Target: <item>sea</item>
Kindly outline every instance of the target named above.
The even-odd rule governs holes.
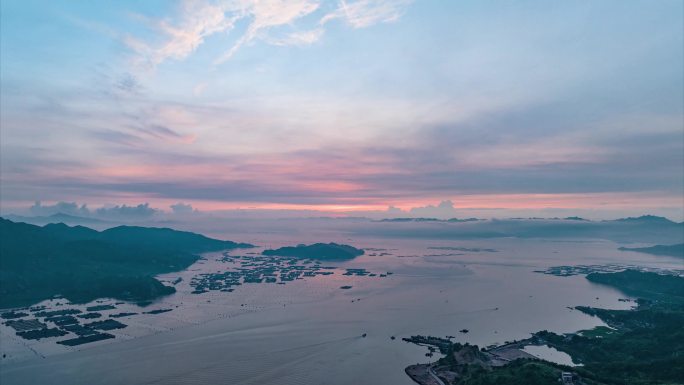
[[[369,384],[414,384],[403,370],[408,365],[435,361],[440,355],[426,356],[427,349],[401,340],[412,335],[448,336],[458,342],[489,346],[527,338],[541,329],[566,334],[603,325],[599,319],[574,309],[578,304],[611,309],[628,309],[636,305],[632,298],[612,288],[591,283],[581,274],[547,274],[547,269],[560,266],[590,266],[594,269],[628,266],[659,270],[682,269],[682,259],[617,250],[622,244],[599,239],[487,238],[459,239],[395,236],[368,231],[368,223],[357,229],[352,221],[341,222],[332,220],[233,221],[208,225],[170,224],[216,237],[255,244],[257,248],[208,253],[186,270],[157,277],[178,291],[143,307],[110,299],[77,305],[58,298],[37,305],[54,310],[112,304],[116,308],[99,312],[104,316],[126,312],[137,314],[116,319],[127,327],[109,331],[116,338],[72,347],[57,344],[62,336],[32,341],[17,337],[13,328],[0,324],[0,382],[4,385],[73,384]],[[226,262],[226,256],[255,256],[264,249],[316,242],[336,242],[364,249],[366,254],[347,261],[319,261],[334,274],[305,277],[285,283],[243,283],[230,292],[215,290],[193,295],[192,278],[242,267],[237,262]],[[348,269],[364,269],[365,275],[345,275]],[[169,309],[156,315],[142,313]],[[543,348],[534,352],[544,358]]]

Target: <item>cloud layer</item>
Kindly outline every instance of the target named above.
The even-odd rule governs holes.
[[[3,16],[0,97],[0,158],[2,210],[28,207],[35,201],[51,202],[34,207],[35,212],[62,210],[76,213],[88,207],[54,203],[76,201],[109,208],[111,215],[170,207],[177,213],[241,208],[311,210],[331,212],[385,212],[391,205],[402,215],[459,214],[458,210],[627,210],[633,208],[684,215],[681,198],[684,193],[684,74],[682,3],[665,1],[655,4],[614,2],[502,4],[388,0],[197,1],[173,2],[161,7],[139,2],[103,4],[93,8],[66,1],[55,6],[36,9],[17,2],[1,2]],[[50,21],[37,29],[36,19]]]

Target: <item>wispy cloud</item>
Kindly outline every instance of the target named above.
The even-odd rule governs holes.
[[[343,1],[324,8],[331,11],[323,11],[325,1],[319,0],[227,0],[223,1],[185,0],[179,10],[177,19],[152,20],[141,17],[156,31],[161,34],[161,42],[152,43],[134,36],[125,36],[124,43],[137,54],[136,62],[152,69],[168,59],[182,60],[186,58],[203,44],[208,37],[217,34],[227,34],[234,30],[239,22],[245,21],[249,24],[232,41],[224,52],[214,60],[213,64],[218,65],[230,59],[239,49],[256,41],[278,46],[311,44],[322,38],[327,23],[336,19],[344,20],[354,28],[360,28],[379,23],[394,21],[401,17],[412,0],[373,0]],[[286,27],[295,31],[272,33],[278,27]],[[314,23],[308,20],[308,25],[298,25],[308,16],[312,16]]]
[[[246,31],[237,41],[233,46],[216,60],[213,64],[220,64],[231,58],[238,49],[256,39],[266,37],[270,29],[292,23],[301,18],[313,12],[319,7],[319,3],[314,0],[293,0],[289,1],[275,0],[266,0],[264,1],[250,1],[248,6],[244,11],[246,16],[252,17],[252,21]]]
[[[316,28],[311,30],[288,33],[283,37],[274,37],[266,39],[265,41],[273,45],[283,46],[287,46],[308,45],[314,43],[320,39],[324,32],[324,28]]]
[[[183,135],[177,132],[172,129],[162,125],[152,124],[139,127],[139,130],[155,138],[163,140],[176,141],[187,143],[192,143],[196,139],[195,135]]]
[[[176,24],[168,20],[149,20],[153,27],[166,37],[161,44],[153,45],[131,36],[125,37],[125,43],[140,56],[138,60],[147,65],[153,67],[169,59],[184,59],[201,45],[207,37],[216,33],[230,31],[234,26],[236,21],[242,17],[244,11],[236,4],[215,4],[199,0],[189,0],[183,2],[179,12],[182,16]]]
[[[401,17],[412,0],[364,0],[350,1],[340,0],[339,7],[334,11],[324,16],[321,20],[321,24],[324,24],[331,20],[337,19],[341,19],[345,21],[355,28],[361,28],[370,26],[377,23],[392,22],[397,20]]]

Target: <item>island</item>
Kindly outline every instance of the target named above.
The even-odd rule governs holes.
[[[619,250],[624,251],[632,251],[654,255],[663,256],[668,256],[679,257],[684,258],[684,242],[679,244],[669,245],[655,245],[650,247],[630,248],[624,247],[620,247]]]
[[[147,301],[176,292],[173,287],[164,285],[153,277],[159,274],[185,269],[199,258],[198,253],[248,247],[252,245],[214,239],[198,234],[163,228],[151,228],[131,226],[118,226],[100,232],[83,226],[68,226],[62,223],[39,226],[0,219],[0,309],[27,306],[44,300],[61,296],[74,303],[85,303],[104,297],[133,301]]]
[[[438,350],[444,356],[433,364],[413,365],[406,368],[406,373],[416,382],[423,385],[484,385],[507,384],[544,385],[552,383],[598,385],[620,384],[629,385],[658,384],[684,384],[684,327],[684,277],[643,271],[626,270],[620,272],[588,274],[586,278],[592,282],[613,287],[628,295],[638,297],[636,308],[629,310],[611,310],[580,306],[575,309],[599,318],[609,325],[579,332],[561,335],[546,331],[537,332],[530,339],[510,342],[505,345],[485,348],[454,342],[444,338],[421,336],[413,336],[403,340],[428,347],[430,356]],[[524,346],[545,345],[569,354],[578,366],[569,367],[537,359],[524,351]]]
[[[305,258],[321,260],[348,260],[364,254],[364,250],[347,245],[334,243],[317,243],[309,245],[302,244],[295,246],[289,246],[276,249],[270,249],[263,251],[262,255],[271,256],[277,256],[290,257]]]

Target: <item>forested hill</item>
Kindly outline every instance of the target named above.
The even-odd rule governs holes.
[[[209,238],[199,234],[163,228],[152,228],[125,226],[115,227],[101,232],[82,226],[71,227],[64,224],[49,224],[42,227],[23,223],[19,223],[0,218],[0,307],[4,308],[29,305],[59,294],[74,302],[85,302],[102,297],[110,297],[128,300],[147,300],[174,292],[173,288],[162,285],[154,276],[161,273],[182,270],[197,260],[197,253],[252,246]]]

